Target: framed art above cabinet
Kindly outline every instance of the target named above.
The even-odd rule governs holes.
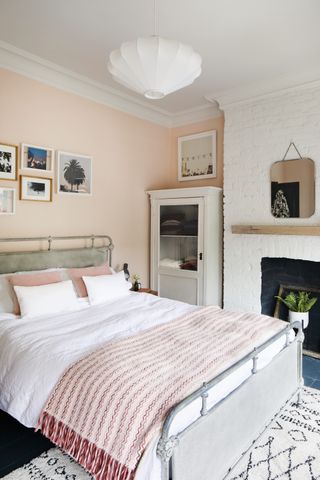
[[[217,159],[216,150],[216,130],[214,130],[181,137],[178,137],[178,181],[186,181],[202,179],[215,178],[217,177],[216,166]]]

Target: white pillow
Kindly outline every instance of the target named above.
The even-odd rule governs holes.
[[[13,273],[8,273],[4,274],[0,274],[0,313],[14,313],[14,305],[12,295],[13,295],[12,288],[7,279],[7,277],[13,275]],[[26,275],[34,273],[39,273],[57,271],[63,271],[66,269],[58,268],[49,268],[49,269],[29,271],[14,272],[15,275]]]
[[[89,301],[91,305],[94,305],[102,303],[124,296],[128,295],[132,285],[130,282],[126,281],[123,270],[112,275],[88,276],[82,277],[87,289]]]
[[[51,315],[61,313],[65,313],[70,311],[79,310],[80,306],[78,302],[78,299],[71,280],[69,280],[46,285],[26,287],[24,286],[13,286],[19,302],[21,313],[21,317],[26,318],[32,318],[45,315]]]

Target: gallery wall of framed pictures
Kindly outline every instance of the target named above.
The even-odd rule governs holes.
[[[55,159],[55,149],[21,142],[20,149],[20,161],[18,161],[19,147],[15,145],[0,143],[0,215],[14,215],[16,208],[16,197],[18,196],[20,201],[47,202],[53,202],[53,185],[55,179],[57,194],[74,196],[78,197],[92,195],[92,157],[63,151],[56,151]],[[7,187],[4,182],[12,181],[16,182],[19,174],[18,193],[14,187]]]

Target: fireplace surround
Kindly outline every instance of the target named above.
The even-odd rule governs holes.
[[[299,259],[263,257],[261,261],[261,313],[271,316],[275,316],[284,320],[288,320],[288,308],[274,297],[280,293],[284,296],[290,291],[298,292],[299,290],[308,291],[313,296],[319,299],[309,313],[309,323],[308,328],[304,331],[305,335],[304,348],[306,353],[320,357],[320,262]]]

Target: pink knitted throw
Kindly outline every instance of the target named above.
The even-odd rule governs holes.
[[[136,335],[106,343],[103,347],[84,357],[69,368],[58,382],[41,415],[38,426],[47,437],[68,453],[98,480],[133,480],[136,468],[147,444],[158,431],[170,409],[185,397],[228,367],[279,331],[284,328],[283,322],[262,315],[228,312],[215,307],[204,307],[188,315],[168,323],[151,328]]]

